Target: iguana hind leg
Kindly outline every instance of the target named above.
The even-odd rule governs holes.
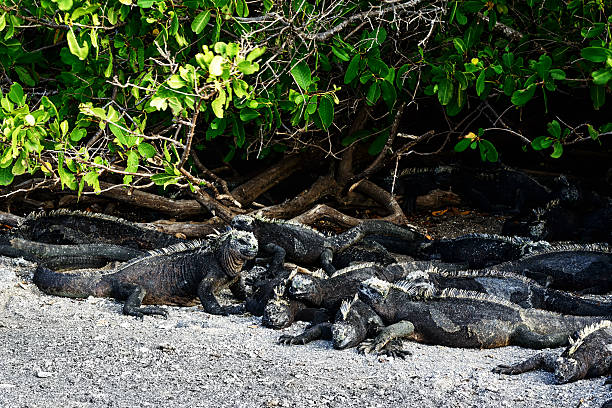
[[[551,372],[554,372],[554,364],[557,356],[551,353],[543,352],[544,353],[539,353],[519,363],[511,365],[499,365],[491,371],[495,373],[510,375],[514,375],[540,369]]]
[[[166,310],[155,306],[141,307],[142,301],[147,293],[142,287],[134,286],[126,301],[123,308],[123,313],[127,315],[135,316],[142,319],[146,315],[160,315],[167,318],[168,314]]]

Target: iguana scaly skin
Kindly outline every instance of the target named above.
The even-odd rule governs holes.
[[[117,217],[104,214],[77,211],[57,210],[46,213],[34,213],[27,216],[23,222],[17,229],[18,235],[26,239],[42,243],[55,244],[113,244],[141,250],[148,250],[166,247],[186,240],[157,231],[152,228],[147,228]]]
[[[499,373],[512,375],[540,369],[554,373],[556,382],[562,384],[576,381],[580,379],[611,375],[612,371],[612,322],[604,320],[584,328],[579,334],[577,340],[570,339],[570,344],[559,357],[556,353],[540,353],[522,362],[512,365],[500,365],[492,371]]]
[[[555,245],[543,250],[526,255],[519,260],[508,262],[492,267],[493,269],[525,275],[541,284],[556,289],[587,292],[591,293],[602,294],[612,291],[612,249],[607,245],[590,244],[586,245],[571,245]]]
[[[0,232],[0,255],[11,257],[21,257],[25,259],[53,269],[72,269],[101,267],[112,261],[126,261],[143,255],[144,252],[136,249],[109,244],[92,244],[58,245],[35,242],[18,237],[12,232]]]
[[[37,268],[34,277],[34,282],[44,293],[68,297],[111,297],[125,301],[123,313],[140,317],[146,314],[166,314],[165,310],[155,307],[142,308],[141,303],[150,304],[192,305],[198,296],[206,312],[224,315],[243,312],[243,307],[220,306],[215,295],[220,290],[228,286],[236,298],[244,300],[246,296],[240,273],[244,262],[255,257],[258,248],[257,241],[251,233],[240,231],[229,231],[208,242],[200,241],[179,244],[159,250],[152,251],[147,255],[125,264],[115,272],[97,277],[87,277],[75,274],[61,274],[42,267]]]
[[[415,270],[402,263],[398,263],[387,266],[388,270],[399,270],[395,274],[400,275],[405,271],[405,280],[415,283],[424,282],[429,282],[439,289],[448,289],[453,288],[484,293],[498,297],[516,304],[524,308],[532,308],[543,309],[564,314],[590,316],[612,316],[612,300],[585,298],[562,291],[543,287],[533,280],[521,275],[493,270],[471,270],[449,271],[432,266],[421,270]]]
[[[321,307],[332,310],[338,310],[343,300],[348,300],[352,298],[358,289],[361,282],[370,278],[375,277],[392,282],[403,278],[410,271],[408,266],[404,269],[392,269],[388,270],[384,267],[375,263],[369,262],[357,264],[339,270],[330,277],[325,279],[302,274],[295,275],[291,280],[288,289],[288,294],[291,298],[302,301],[314,306]]]
[[[335,269],[332,263],[333,254],[354,244],[368,235],[375,234],[391,236],[409,241],[423,239],[422,235],[415,230],[407,228],[403,228],[388,222],[377,220],[369,220],[338,235],[332,236],[327,236],[303,224],[281,220],[274,220],[259,216],[238,215],[231,221],[231,227],[235,229],[252,232],[262,244],[272,244],[284,250],[288,260],[302,264],[316,265],[321,264],[324,270],[330,275],[334,273]]]
[[[526,238],[501,236],[501,235],[473,233],[450,239],[441,239],[422,243],[419,252],[419,256],[428,259],[454,263],[465,263],[470,268],[481,268],[512,260],[516,260],[529,253],[549,247],[549,243],[543,241],[535,242]]]
[[[402,282],[395,284],[372,278],[362,283],[359,292],[359,297],[376,311],[386,324],[391,324],[406,320],[414,325],[414,331],[410,334],[410,338],[420,342],[454,347],[475,348],[492,348],[513,345],[538,349],[566,345],[570,334],[602,319],[601,317],[581,316],[569,316],[537,309],[524,309],[515,304],[493,296],[476,292],[453,289],[439,290],[429,283],[414,284]]]

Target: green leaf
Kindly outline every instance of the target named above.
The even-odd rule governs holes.
[[[89,50],[89,46],[86,40],[81,48],[79,44],[73,31],[71,27],[67,35],[67,40],[70,52],[81,60],[86,60]]]
[[[599,132],[590,124],[588,124],[587,127],[590,136],[593,140],[597,140],[599,136]]]
[[[155,2],[157,0],[138,0],[137,5],[141,8],[151,8]]]
[[[535,93],[536,88],[536,84],[530,84],[527,89],[517,90],[512,94],[511,101],[514,105],[521,106],[525,105],[528,101],[532,99]]]
[[[465,43],[461,38],[454,38],[453,41],[455,47],[458,52],[458,53],[463,55],[467,50]]]
[[[384,147],[387,141],[389,136],[389,132],[385,130],[385,132],[380,133],[371,144],[369,147],[368,152],[371,155],[376,155],[380,153]]]
[[[249,52],[246,58],[247,61],[251,62],[262,56],[265,53],[266,47],[258,47]]]
[[[243,122],[247,122],[260,116],[259,112],[253,109],[247,107],[240,110],[240,118]]]
[[[162,111],[166,110],[168,105],[167,102],[167,98],[155,97],[149,102],[150,106],[155,107],[157,111]]]
[[[553,69],[549,71],[549,72],[552,78],[556,80],[562,80],[566,79],[566,75],[564,71],[560,69]]]
[[[547,78],[549,74],[549,70],[552,64],[552,59],[547,55],[541,55],[539,59],[539,61],[536,65],[536,71],[540,77],[540,78],[545,79]]]
[[[479,148],[482,161],[488,160],[490,162],[497,162],[498,158],[498,153],[494,145],[490,141],[481,139],[479,142]]]
[[[547,136],[537,136],[531,143],[533,149],[537,151],[542,150],[551,146],[553,142],[554,141]]]
[[[396,90],[392,83],[387,81],[388,80],[384,80],[380,82],[382,97],[390,110],[393,107],[397,98]]]
[[[216,55],[211,62],[209,66],[209,71],[210,75],[215,76],[221,76],[223,73],[223,64],[225,60],[222,56]]]
[[[153,158],[156,154],[156,150],[154,146],[146,142],[141,142],[140,144],[139,142],[137,149],[141,156],[147,159]]]
[[[191,28],[194,33],[199,34],[202,32],[210,20],[211,14],[210,10],[205,10],[207,11],[202,12],[196,16],[194,20],[192,21]]]
[[[324,129],[327,130],[333,121],[334,115],[334,105],[330,98],[326,95],[321,98],[319,102],[318,113],[322,124]]]
[[[555,138],[560,138],[561,134],[561,127],[558,121],[557,120],[553,120],[553,121],[547,124],[547,131]]]
[[[87,133],[85,129],[81,128],[75,128],[71,131],[70,135],[70,139],[73,141],[77,142],[87,135]]]
[[[555,158],[559,158],[563,153],[563,146],[559,141],[555,141],[553,145],[553,151],[550,155],[550,157]]]
[[[368,67],[372,72],[380,77],[385,77],[389,73],[389,69],[386,63],[379,58],[377,57],[368,57],[367,62]]]
[[[35,85],[35,81],[34,80],[30,74],[24,67],[20,66],[15,66],[14,69],[17,74],[18,75],[20,80],[29,86],[33,86]]]
[[[348,54],[345,50],[341,49],[338,48],[332,45],[332,47],[331,45],[332,51],[336,57],[345,62],[350,60],[350,58]]]
[[[604,62],[610,57],[612,57],[612,51],[606,48],[600,47],[586,47],[581,50],[581,56],[586,59],[590,61],[598,63],[600,62]]]
[[[485,89],[485,70],[482,70],[479,75],[476,82],[476,92],[479,97]]]
[[[298,86],[304,90],[307,91],[312,81],[310,68],[308,66],[303,60],[297,64],[291,69],[291,73]]]
[[[228,58],[233,58],[238,55],[238,54],[240,50],[240,45],[232,42],[233,43],[229,43],[226,48],[226,54]]]
[[[468,82],[466,77],[464,73],[460,71],[456,71],[458,72],[455,72],[455,78],[458,82],[459,84],[459,88],[462,90],[466,90],[468,86]]]
[[[177,183],[179,179],[180,178],[173,174],[163,173],[159,174],[156,174],[151,177],[151,181],[153,181],[156,185],[163,186],[164,190],[168,185],[173,184],[177,184]]]
[[[0,185],[5,186],[9,185],[13,182],[14,178],[14,176],[12,170],[12,166],[11,166],[4,168],[0,168]]]
[[[454,151],[457,152],[462,152],[466,150],[473,141],[473,139],[467,138],[462,138],[454,147]]]
[[[71,9],[73,5],[73,0],[56,0],[59,9],[63,11],[67,11]]]
[[[250,75],[259,70],[259,66],[256,62],[252,62],[247,60],[239,62],[238,64],[238,68],[242,73],[246,75]]]
[[[447,78],[443,78],[438,84],[438,92],[437,90],[439,102],[443,105],[447,105],[452,99],[454,89],[453,82]]]
[[[25,100],[26,100],[22,86],[19,83],[15,82],[11,87],[8,94],[9,99],[17,105],[20,106],[25,104]]]
[[[217,118],[223,118],[224,114],[224,107],[226,99],[225,91],[221,91],[218,97],[211,103],[211,107],[214,113]]]
[[[354,55],[349,64],[345,73],[344,79],[344,83],[347,84],[353,81],[357,76],[359,72],[359,64],[361,60],[361,58],[359,54],[355,54],[357,55]]]
[[[367,92],[366,98],[366,102],[371,106],[375,105],[379,98],[381,94],[381,90],[379,85],[378,82],[373,82],[370,86]]]
[[[608,67],[606,67],[591,73],[593,80],[594,84],[602,86],[605,86],[612,77],[612,68]]]

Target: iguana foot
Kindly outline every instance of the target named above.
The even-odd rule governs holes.
[[[515,375],[520,374],[524,371],[519,370],[517,366],[515,365],[506,365],[502,364],[492,369],[492,372],[500,374],[511,375]]]
[[[291,336],[293,335],[281,335],[278,340],[278,344],[289,345],[303,345],[307,344],[306,337],[302,335]]]
[[[169,313],[164,309],[159,307],[151,306],[149,307],[128,308],[124,308],[124,314],[134,316],[138,318],[143,319],[145,315],[158,315],[162,316],[167,319]]]
[[[411,352],[403,349],[401,340],[397,339],[393,341],[382,344],[375,339],[373,340],[367,340],[362,342],[358,347],[358,352],[361,354],[369,354],[374,352],[378,355],[384,355],[389,357],[406,359],[405,358],[413,354]]]

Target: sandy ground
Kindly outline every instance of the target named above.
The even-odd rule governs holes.
[[[529,373],[519,376],[503,376],[490,372],[495,365],[519,360],[535,354],[533,350],[510,347],[493,350],[470,350],[406,343],[404,347],[414,354],[405,360],[360,355],[354,350],[336,351],[326,341],[317,341],[305,346],[280,346],[276,341],[281,332],[261,327],[259,318],[244,316],[219,317],[206,314],[199,307],[185,308],[168,307],[169,319],[147,317],[142,321],[121,314],[121,304],[107,299],[76,300],[43,295],[29,280],[33,265],[20,261],[0,257],[0,407],[183,407],[188,406],[251,407],[547,407],[600,407],[612,394],[601,378],[580,381],[566,385],[554,385],[552,374],[540,372]],[[282,332],[297,333],[305,326],[296,325]]]

